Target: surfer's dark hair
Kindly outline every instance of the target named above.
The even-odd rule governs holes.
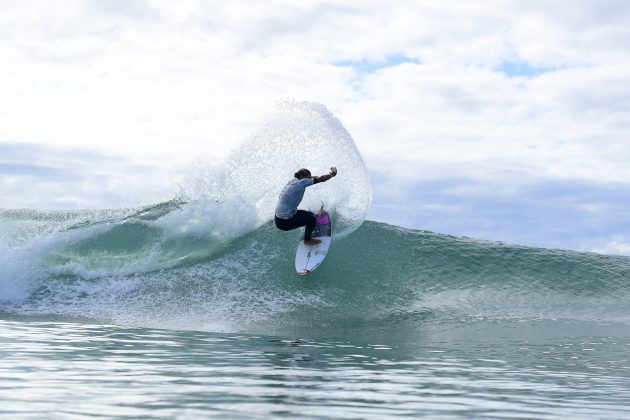
[[[304,178],[309,177],[311,173],[310,172],[309,170],[305,168],[300,168],[294,175],[294,177],[299,179],[300,177],[300,176]]]

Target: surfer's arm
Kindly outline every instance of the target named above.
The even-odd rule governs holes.
[[[336,167],[331,167],[331,170],[329,174],[313,177],[315,185],[317,183],[324,182],[328,180],[337,175],[337,171]]]

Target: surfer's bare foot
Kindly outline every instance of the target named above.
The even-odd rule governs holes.
[[[316,245],[322,242],[320,241],[322,240],[315,239],[311,239],[309,240],[304,240],[304,243],[307,245]]]

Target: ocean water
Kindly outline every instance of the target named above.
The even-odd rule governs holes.
[[[330,112],[316,103],[282,103],[251,137],[222,163],[196,162],[172,200],[130,209],[59,211],[0,209],[0,416],[7,418],[268,418],[272,417],[337,418],[630,418],[630,258],[516,246],[399,227],[365,219],[372,196],[364,163],[350,135]],[[325,263],[308,277],[294,274],[293,259],[300,231],[280,232],[271,223],[277,193],[297,167],[305,166],[321,173],[334,164],[340,169],[339,177],[308,190],[303,207],[317,209],[323,201],[332,216],[335,239]]]

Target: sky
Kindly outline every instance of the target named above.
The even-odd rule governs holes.
[[[630,24],[630,2],[623,0],[485,1],[233,1],[33,0],[0,2],[0,208],[78,209],[135,206],[167,198],[178,175],[200,151],[219,159],[240,143],[277,101],[288,98],[322,103],[344,124],[364,158],[373,186],[373,203],[367,218],[410,228],[524,245],[630,255]]]

